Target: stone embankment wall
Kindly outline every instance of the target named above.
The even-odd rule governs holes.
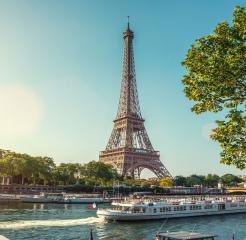
[[[38,194],[41,192],[61,192],[63,191],[63,187],[58,186],[54,186],[36,185],[37,186],[23,185],[11,184],[9,185],[0,185],[0,193],[5,193],[12,194],[10,193],[17,194]]]

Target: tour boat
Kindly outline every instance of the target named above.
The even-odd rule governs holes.
[[[64,196],[63,195],[62,193],[40,193],[40,195],[36,195],[25,197],[21,197],[20,200],[25,203],[55,203],[63,201]]]
[[[75,203],[73,204],[78,203],[83,203],[87,204],[90,203],[109,203],[112,201],[108,198],[98,197],[89,197],[91,198],[87,197],[65,197],[64,196],[63,203],[72,203],[70,204]]]
[[[181,231],[177,232],[160,232],[156,234],[155,240],[188,240],[186,239],[193,240],[214,240],[217,236],[218,235],[210,234],[206,234],[194,232],[190,232]]]
[[[103,196],[101,197],[94,194],[75,194],[55,193],[41,193],[40,195],[36,195],[27,197],[23,197],[22,196],[21,201],[27,203],[52,203],[71,204],[79,204],[86,203],[84,204],[93,203],[108,203],[112,201],[108,198],[106,198]]]
[[[137,201],[116,203],[112,203],[112,208],[106,209],[98,209],[96,214],[100,217],[103,217],[107,220],[126,221],[145,220],[149,220],[170,218],[189,217],[211,215],[215,215],[235,213],[246,213],[246,200],[244,199],[224,200],[226,199],[215,199],[208,201],[207,200],[201,201],[184,201],[177,202],[179,201],[171,202],[173,201],[153,202],[150,201],[146,202],[142,201]]]

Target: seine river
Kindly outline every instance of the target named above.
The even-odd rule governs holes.
[[[124,223],[118,223],[116,222],[108,223],[97,217],[95,211],[88,209],[87,205],[36,204],[13,203],[9,204],[0,203],[0,234],[5,236],[12,240],[25,240],[29,239],[38,240],[57,240],[88,239],[88,231],[92,227],[95,239],[126,240],[149,240],[154,239],[155,232],[163,225],[164,220],[158,221]],[[234,231],[236,240],[246,239],[246,214],[236,214],[224,216],[212,216],[181,219],[169,219],[162,228],[163,231],[185,230],[214,233],[218,235],[221,240],[231,239]]]

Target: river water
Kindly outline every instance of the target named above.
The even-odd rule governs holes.
[[[12,240],[25,240],[29,239],[36,240],[65,240],[88,239],[89,228],[93,228],[94,239],[113,240],[153,240],[156,232],[162,227],[162,231],[176,231],[183,230],[214,233],[218,235],[220,240],[232,239],[233,232],[235,234],[235,240],[246,240],[246,214],[236,214],[220,216],[211,216],[190,218],[178,219],[170,219],[164,224],[164,220],[156,221],[132,222],[128,223],[106,222],[102,219],[98,218],[95,211],[88,209],[87,205],[45,204],[15,203],[0,203],[0,234],[5,236]],[[99,207],[107,207],[102,205]]]

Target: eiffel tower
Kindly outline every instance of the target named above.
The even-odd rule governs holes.
[[[125,47],[124,48],[124,55],[123,72],[119,104],[116,118],[114,121],[114,126],[109,140],[105,150],[99,153],[99,160],[114,167],[118,172],[120,174],[124,176],[130,176],[134,178],[140,178],[141,171],[146,168],[153,172],[158,178],[167,177],[172,177],[171,175],[160,160],[159,152],[154,150],[146,131],[144,124],[144,120],[141,115],[140,107],[139,103],[137,90],[135,70],[133,48],[133,42],[134,34],[130,27],[128,20],[127,28],[123,35]]]

